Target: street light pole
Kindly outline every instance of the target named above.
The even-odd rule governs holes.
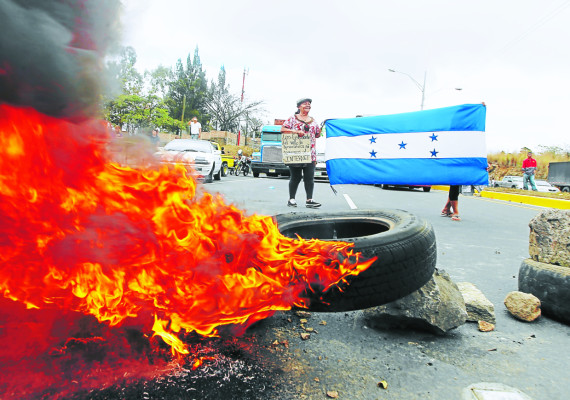
[[[423,85],[422,85],[418,82],[410,75],[404,72],[393,70],[395,69],[388,69],[388,71],[393,72],[400,73],[405,75],[409,77],[415,84],[421,92],[422,94],[421,105],[421,109],[422,111],[424,107],[425,93],[426,81],[427,71],[424,71],[424,76]]]

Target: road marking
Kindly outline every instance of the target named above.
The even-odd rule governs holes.
[[[357,207],[352,200],[349,195],[345,193],[343,195],[346,201],[351,209],[357,209]]]

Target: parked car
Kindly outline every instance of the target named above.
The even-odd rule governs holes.
[[[523,187],[523,177],[521,176],[506,176],[500,181],[495,181],[494,187],[499,187],[517,189],[522,189]]]
[[[221,180],[221,170],[222,166],[221,151],[214,148],[211,142],[205,140],[189,139],[174,139],[165,145],[157,154],[162,163],[174,164],[177,163],[189,166],[194,175],[199,178],[203,178],[205,183],[212,182],[213,179],[217,180]]]
[[[543,192],[560,193],[560,190],[556,187],[552,185],[548,182],[543,180],[535,180],[535,184],[538,192]]]

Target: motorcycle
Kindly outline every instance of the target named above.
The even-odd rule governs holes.
[[[235,165],[235,167],[233,172],[237,177],[240,173],[244,175],[242,176],[247,176],[251,170],[251,160],[249,157],[243,156],[240,160],[239,159]]]
[[[243,176],[247,176],[248,175],[250,170],[251,170],[250,163],[251,163],[251,159],[245,156],[240,157],[242,158],[236,158],[234,163],[234,167],[232,171],[229,173],[239,177],[240,172],[241,174],[242,172]]]

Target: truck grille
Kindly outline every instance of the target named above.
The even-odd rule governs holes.
[[[262,158],[263,162],[283,163],[282,162],[282,147],[280,146],[264,146],[262,150],[263,151]]]

